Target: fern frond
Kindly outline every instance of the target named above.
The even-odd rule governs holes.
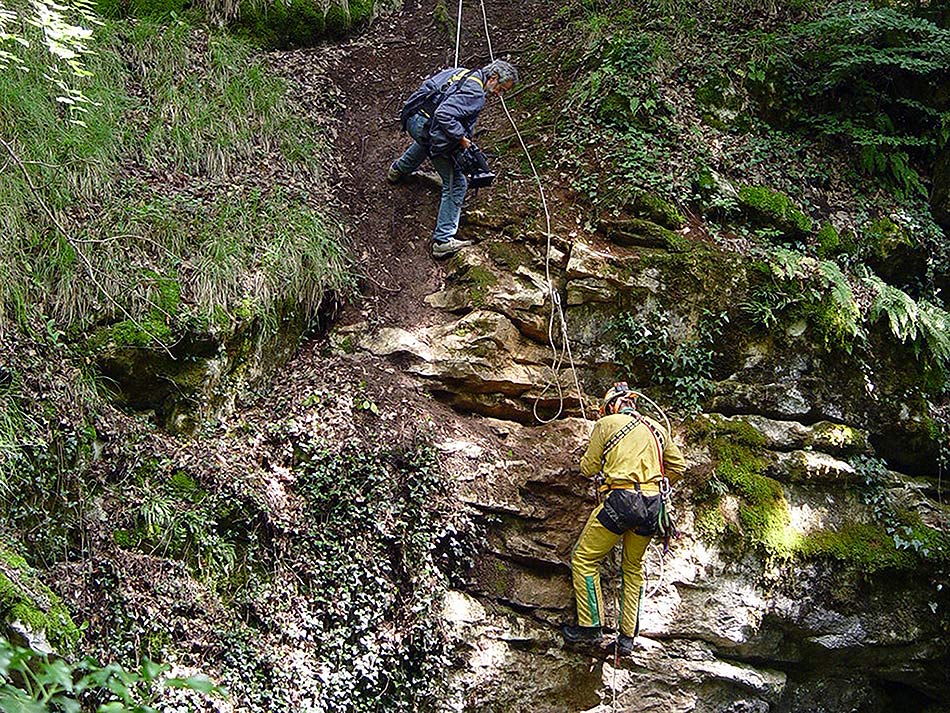
[[[918,311],[920,330],[934,356],[945,366],[950,365],[950,313],[927,301],[920,301]]]
[[[860,327],[860,312],[854,296],[853,290],[847,277],[835,262],[828,260],[820,260],[817,264],[817,270],[822,282],[822,287],[830,290],[831,297],[839,310],[840,326],[852,337],[857,335]]]
[[[809,258],[796,251],[785,248],[779,248],[769,255],[768,262],[771,270],[774,276],[780,279],[793,279],[803,277],[803,263]]]
[[[891,331],[901,342],[913,341],[918,338],[919,312],[917,303],[903,291],[888,284],[875,275],[870,274],[863,278],[864,282],[876,291],[876,297],[870,308],[869,315],[870,322],[875,322],[882,314],[886,314]]]

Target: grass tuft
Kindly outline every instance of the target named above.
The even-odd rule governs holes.
[[[132,21],[112,20],[99,27],[84,93],[96,104],[81,125],[68,123],[39,71],[0,74],[0,129],[13,155],[0,173],[0,226],[6,238],[0,245],[0,328],[42,313],[70,335],[106,322],[128,322],[133,343],[171,339],[174,325],[197,317],[199,323],[221,326],[230,318],[272,317],[282,304],[299,304],[312,316],[328,291],[346,289],[350,280],[341,231],[320,204],[329,203],[320,170],[329,142],[293,105],[286,83],[267,68],[249,44],[223,33],[194,27],[180,20],[164,24],[154,17]],[[25,48],[23,62],[38,71],[44,58],[38,49]],[[308,189],[280,187],[291,183]]]

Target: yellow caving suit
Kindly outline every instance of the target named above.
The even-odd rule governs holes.
[[[642,559],[652,537],[638,534],[632,529],[616,535],[597,518],[605,506],[602,502],[592,512],[574,549],[571,566],[577,606],[578,624],[585,627],[604,626],[603,614],[604,610],[598,563],[613,549],[619,539],[623,538],[622,573],[622,613],[619,632],[632,638],[638,634],[643,584]],[[644,496],[659,495],[659,481],[661,477],[660,456],[656,438],[648,426],[638,422],[607,454],[603,469],[605,480],[605,501],[612,491],[639,487]],[[604,447],[613,435],[637,417],[632,410],[626,409],[620,413],[608,415],[598,420],[593,430],[588,447],[581,461],[581,472],[588,477],[593,477],[600,471]],[[654,426],[663,443],[662,455],[664,472],[671,484],[682,477],[685,470],[685,462],[682,454],[665,428],[656,421],[641,415],[640,417]]]

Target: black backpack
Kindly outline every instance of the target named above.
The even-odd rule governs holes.
[[[400,112],[399,120],[402,131],[406,132],[408,120],[416,114],[421,112],[428,116],[426,134],[428,134],[428,125],[434,112],[443,101],[460,89],[465,80],[477,70],[465,70],[461,76],[457,74],[444,83],[440,88],[427,91],[420,88],[407,99]]]

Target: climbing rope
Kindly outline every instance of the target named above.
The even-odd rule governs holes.
[[[552,237],[551,218],[542,181],[518,126],[506,104],[503,96],[499,95],[502,107],[523,151],[537,185],[545,218],[546,251],[545,262],[545,276],[548,295],[551,301],[551,311],[548,322],[548,342],[552,356],[550,368],[553,376],[535,398],[532,411],[535,418],[541,424],[553,423],[563,412],[565,399],[559,371],[566,355],[568,361],[583,419],[587,420],[584,402],[571,350],[569,334],[566,319],[559,294],[555,286],[551,275]],[[556,388],[558,396],[558,408],[554,415],[546,419],[541,417],[538,412],[538,407],[541,400],[552,388]],[[489,25],[484,0],[480,0],[480,5],[485,35],[491,61],[495,60],[490,35]],[[558,348],[555,337],[555,319],[562,335],[563,350]]]
[[[460,39],[462,18],[463,0],[459,0],[457,18],[456,38],[455,59],[453,67],[458,67],[459,65]]]
[[[545,276],[551,307],[548,323],[548,343],[552,352],[551,370],[553,377],[535,399],[533,409],[534,418],[541,424],[551,423],[560,416],[564,408],[564,393],[559,372],[566,356],[573,379],[582,416],[586,422],[587,417],[582,394],[570,345],[569,331],[559,293],[555,287],[551,274],[552,236],[551,218],[542,181],[515,119],[508,108],[503,96],[499,95],[502,107],[526,158],[537,186],[545,219],[546,252],[545,257]],[[618,622],[618,635],[614,643],[614,660],[612,690],[613,695],[612,708],[617,711],[617,671],[619,667],[619,636],[622,614],[619,592],[615,592],[615,604]],[[538,406],[541,399],[552,387],[557,389],[559,405],[557,411],[551,418],[545,419],[538,414]],[[495,59],[491,42],[489,26],[484,0],[479,0],[485,35],[491,61]],[[655,593],[661,584],[663,572],[663,552],[659,559],[659,571],[652,588],[644,590],[643,596],[648,597]],[[648,397],[638,394],[651,404],[663,418],[670,438],[672,433],[670,422],[662,408]],[[462,5],[463,0],[459,0],[459,21],[456,42],[456,57],[455,66],[458,66]],[[558,348],[555,337],[555,320],[561,332],[563,350]]]

